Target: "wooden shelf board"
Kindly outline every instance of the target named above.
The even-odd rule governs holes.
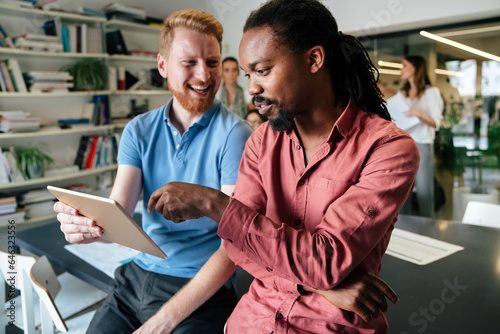
[[[44,177],[20,182],[1,184],[0,187],[0,191],[4,191],[7,190],[11,192],[19,188],[31,187],[36,186],[44,186],[50,183],[70,179],[78,178],[116,170],[117,166],[118,165],[114,164],[109,166],[79,171],[59,176]]]

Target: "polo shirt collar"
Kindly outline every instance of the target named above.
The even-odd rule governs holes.
[[[216,98],[215,98],[209,110],[203,114],[201,116],[194,124],[197,124],[201,126],[206,126],[208,125],[216,110],[218,110],[220,106],[221,102],[221,101]],[[171,124],[170,117],[170,112],[172,107],[173,101],[173,96],[164,107],[165,108],[164,113],[164,120],[169,124]]]

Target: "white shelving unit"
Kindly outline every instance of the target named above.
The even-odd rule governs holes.
[[[33,132],[9,133],[0,133],[0,147],[35,145],[42,143],[48,148],[48,154],[55,159],[57,168],[69,166],[73,164],[81,135],[107,135],[121,132],[127,122],[122,121],[116,124],[78,127],[69,129],[60,129],[56,124],[59,118],[79,118],[82,111],[94,95],[107,95],[112,117],[125,117],[130,107],[130,99],[135,99],[142,104],[146,98],[155,101],[148,106],[152,109],[165,103],[172,94],[166,90],[154,90],[112,91],[111,90],[40,93],[0,92],[0,110],[24,110],[42,118],[42,128]],[[35,23],[39,26],[52,17],[60,18],[62,24],[75,24],[86,23],[91,26],[100,27],[104,42],[106,30],[120,29],[127,38],[126,42],[128,49],[157,50],[160,33],[159,27],[117,20],[107,20],[103,18],[62,11],[25,8],[0,2],[0,18],[3,28],[14,36],[33,31],[24,29]],[[12,48],[0,48],[0,59],[17,58],[23,71],[43,70],[56,71],[63,66],[82,59],[104,59],[109,66],[123,66],[131,71],[139,69],[146,70],[156,67],[156,57],[124,55],[110,55],[106,53],[87,53],[35,51]],[[55,176],[37,178],[20,182],[0,184],[0,194],[6,195],[17,194],[30,190],[44,187],[49,184],[65,186],[75,182],[96,183],[98,178],[108,174],[113,178],[117,168],[115,164],[110,166],[67,173]],[[38,223],[53,219],[56,215],[50,215],[27,220],[26,223]]]
[[[117,168],[117,164],[99,168],[87,169],[76,172],[68,173],[56,176],[44,177],[33,179],[28,180],[21,182],[16,182],[4,184],[0,184],[0,191],[6,190],[10,192],[27,189],[30,188],[43,187],[49,184],[54,183],[61,182],[70,179],[82,178],[83,177],[90,176],[107,172],[114,172]]]

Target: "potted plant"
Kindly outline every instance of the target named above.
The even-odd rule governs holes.
[[[108,68],[104,60],[100,59],[86,59],[79,61],[62,68],[61,70],[69,72],[73,77],[74,91],[105,90],[108,84]]]
[[[25,148],[17,148],[16,151],[18,155],[18,162],[22,172],[27,179],[32,179],[42,177],[45,169],[45,166],[54,162],[52,158],[46,154],[36,147],[27,147]]]

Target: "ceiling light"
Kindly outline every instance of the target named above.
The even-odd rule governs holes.
[[[491,27],[476,28],[454,31],[446,32],[442,32],[438,34],[436,34],[442,37],[460,36],[464,35],[482,33],[496,31],[500,30],[500,26],[489,26]]]
[[[420,30],[420,35],[437,41],[466,51],[492,60],[500,62],[500,57],[480,50],[471,47],[445,38],[422,30],[421,32]]]
[[[399,76],[401,73],[399,70],[394,70],[382,69],[378,69],[378,72],[382,74],[397,75]]]
[[[458,71],[454,71],[441,69],[434,69],[434,72],[437,74],[452,76],[464,76],[464,73]],[[402,68],[402,64],[393,62],[389,62],[380,60],[377,65],[382,66],[396,68]],[[400,75],[401,71],[397,70],[379,69],[378,68],[379,73],[395,75]]]
[[[453,76],[464,76],[465,74],[461,72],[448,70],[439,69],[435,69],[434,72],[437,74],[439,74]]]
[[[402,64],[400,63],[390,62],[379,60],[378,63],[379,66],[391,67],[396,68],[402,68]]]

